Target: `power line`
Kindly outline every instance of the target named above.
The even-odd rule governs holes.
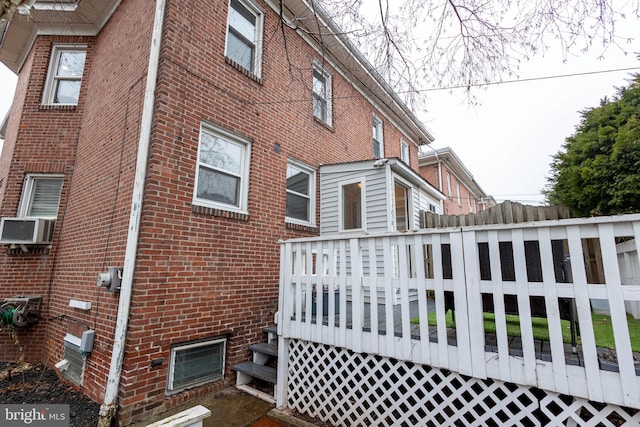
[[[433,88],[399,92],[397,93],[425,92],[432,91],[456,89],[462,88],[477,87],[497,85],[502,84],[526,82],[572,77],[591,75],[625,71],[640,70],[640,67],[631,67],[627,68],[623,68],[604,70],[555,75],[520,79],[507,80],[490,82],[479,84],[461,85],[446,87]]]
[[[457,85],[422,89],[418,89],[403,91],[394,91],[398,94],[418,93],[476,87],[490,86],[504,84],[529,82],[563,78],[576,77],[601,74],[616,72],[640,70],[640,67],[630,67],[626,68],[622,68],[602,70],[545,76],[519,79],[497,81],[465,85]],[[286,103],[307,102],[310,100],[306,98],[302,99],[296,99],[272,101],[267,101],[249,102],[253,105],[273,105]],[[348,95],[344,96],[333,96],[332,99],[337,100],[357,98],[357,95]]]

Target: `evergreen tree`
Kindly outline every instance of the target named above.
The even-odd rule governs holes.
[[[585,216],[640,212],[640,74],[635,74],[628,87],[617,89],[617,93],[612,100],[604,98],[598,107],[587,109],[581,112],[581,121],[574,135],[567,138],[561,150],[553,156],[548,188],[545,192],[549,203],[566,205],[574,214]]]

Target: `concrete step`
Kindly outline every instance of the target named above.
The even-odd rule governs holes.
[[[262,342],[249,346],[249,350],[260,353],[265,354],[269,356],[278,357],[278,348],[277,343],[266,343]]]
[[[269,334],[277,335],[277,325],[273,325],[263,329],[264,333]]]
[[[251,362],[243,362],[233,366],[232,369],[237,372],[246,376],[259,379],[275,385],[277,382],[277,374],[276,369],[262,365]]]

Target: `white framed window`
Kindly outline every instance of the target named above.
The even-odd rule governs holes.
[[[330,126],[332,125],[332,81],[331,74],[326,71],[320,64],[314,62],[313,71],[313,109],[314,117],[320,121]]]
[[[410,152],[409,145],[406,141],[402,140],[401,141],[401,159],[405,164],[410,165]]]
[[[289,160],[287,167],[286,180],[286,221],[289,222],[307,225],[315,225],[315,194],[316,172],[311,168],[298,162]]]
[[[171,349],[167,386],[167,390],[173,392],[182,390],[199,385],[224,378],[225,357],[226,349],[226,338],[218,339],[176,346]]]
[[[52,219],[56,219],[58,211],[63,183],[63,175],[29,174],[25,179],[18,216],[23,217],[32,217]]]
[[[365,210],[366,202],[365,204],[364,178],[340,182],[339,185],[339,223],[341,231],[354,231],[365,230],[366,218]]]
[[[383,126],[382,121],[377,117],[373,115],[373,124],[372,128],[373,132],[373,152],[374,158],[380,158],[384,157]]]
[[[227,25],[227,36],[225,53],[226,57],[230,59],[259,78],[261,74],[262,40],[262,35],[264,12],[259,6],[252,1],[248,0],[230,0],[229,7]]]
[[[82,78],[84,70],[86,55],[86,45],[54,45],[52,51],[50,63],[42,101],[46,105],[77,105],[79,96]]]
[[[452,189],[451,180],[451,176],[449,172],[446,173],[447,190],[447,194],[450,199],[452,198]]]
[[[407,231],[412,229],[413,214],[412,203],[411,186],[404,182],[401,182],[397,177],[394,181],[394,197],[395,219],[395,231]]]
[[[196,182],[194,190],[194,204],[246,213],[247,209],[249,172],[250,150],[250,142],[218,127],[207,124],[201,124],[196,175]]]
[[[456,186],[457,202],[460,207],[461,205],[461,191],[459,182],[456,182]]]

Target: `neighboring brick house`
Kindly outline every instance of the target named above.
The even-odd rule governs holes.
[[[446,198],[443,203],[443,211],[438,213],[446,215],[455,215],[473,213],[481,211],[497,204],[492,196],[486,194],[453,150],[449,147],[434,149],[430,147],[421,152],[418,159],[419,171],[422,176],[444,194]]]
[[[398,157],[417,171],[419,146],[430,143],[433,137],[322,13],[314,14],[303,0],[237,0],[223,1],[60,0],[35,2],[28,17],[16,13],[0,25],[0,60],[19,76],[0,161],[0,217],[4,218],[0,263],[0,301],[17,296],[41,295],[40,320],[0,333],[0,360],[40,361],[59,368],[77,388],[112,412],[117,395],[119,425],[144,419],[190,399],[228,386],[234,378],[231,366],[250,357],[247,345],[262,339],[262,328],[273,323],[277,305],[280,239],[319,234],[319,167],[323,165]],[[31,243],[20,241],[26,231],[36,231]],[[395,169],[409,176],[404,166],[390,162]],[[433,203],[442,204],[435,189]],[[207,364],[198,365],[200,355]]]

